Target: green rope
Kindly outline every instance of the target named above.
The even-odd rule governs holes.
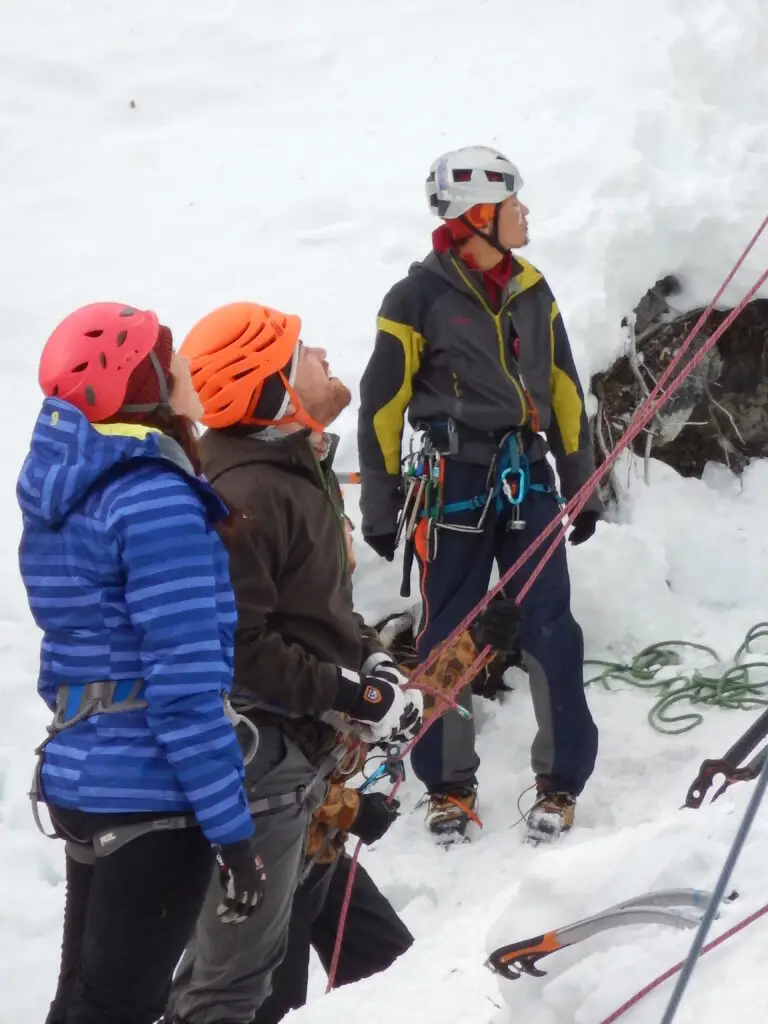
[[[670,712],[674,706],[684,701],[691,705],[751,711],[768,705],[768,661],[754,661],[742,664],[741,660],[756,640],[768,636],[768,622],[760,622],[751,628],[736,653],[731,667],[715,675],[696,669],[687,675],[682,672],[663,679],[656,678],[661,670],[682,666],[681,648],[705,652],[717,663],[723,664],[715,649],[702,644],[682,641],[669,641],[652,644],[633,657],[629,664],[593,659],[585,661],[585,665],[600,666],[602,671],[585,682],[585,687],[597,682],[610,692],[612,680],[657,692],[657,699],[648,714],[649,723],[657,732],[673,735],[685,733],[699,726],[704,720],[703,714],[694,711]],[[749,673],[755,669],[766,669],[766,679],[756,681]]]

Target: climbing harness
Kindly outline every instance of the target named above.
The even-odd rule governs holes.
[[[541,978],[547,974],[538,968],[538,962],[551,954],[601,933],[615,928],[638,924],[659,923],[682,929],[697,927],[712,899],[712,893],[694,889],[676,889],[651,892],[619,903],[595,915],[558,929],[551,930],[533,938],[502,946],[493,951],[486,961],[486,966],[508,980],[518,980],[523,973]]]
[[[410,577],[414,554],[417,547],[422,560],[428,563],[437,558],[439,530],[475,535],[483,533],[491,506],[500,514],[507,506],[508,512],[505,530],[520,531],[527,525],[521,514],[521,506],[530,492],[554,494],[562,505],[563,499],[550,484],[534,483],[531,479],[529,459],[522,446],[518,429],[506,432],[494,446],[483,492],[466,499],[445,503],[444,496],[445,460],[460,454],[460,428],[452,419],[430,423],[419,428],[422,436],[411,438],[409,453],[403,461],[403,476],[405,483],[405,498],[398,523],[396,545],[405,540],[401,596],[410,597]],[[475,524],[463,524],[449,521],[457,512],[478,512]]]
[[[753,710],[768,705],[768,660],[741,662],[755,640],[768,636],[768,622],[760,622],[750,629],[730,664],[723,662],[715,650],[705,645],[682,641],[669,641],[653,644],[643,649],[627,663],[590,659],[583,664],[602,667],[602,671],[585,682],[586,687],[597,682],[609,690],[611,681],[621,681],[640,688],[657,690],[659,697],[648,713],[649,724],[658,732],[673,735],[688,732],[703,723],[703,714],[694,711],[670,715],[671,708],[679,702],[735,710]],[[671,676],[661,676],[662,671],[682,665],[681,649],[702,651],[712,657],[713,665],[709,670],[694,669],[689,675],[679,672]],[[763,669],[766,678],[754,679],[755,669]]]
[[[46,727],[47,737],[35,750],[36,759],[29,796],[34,820],[39,831],[48,838],[64,838],[74,843],[82,842],[63,831],[52,818],[53,832],[47,831],[40,817],[40,804],[47,804],[42,783],[43,758],[48,744],[63,732],[94,716],[144,710],[149,706],[143,696],[144,680],[120,681],[100,681],[83,684],[63,684],[57,687],[52,722]],[[198,823],[192,816],[175,815],[168,818],[154,819],[150,822],[117,826],[96,835],[92,843],[97,853],[111,853],[131,839],[148,831],[181,828]],[[244,764],[249,764],[258,750],[259,736],[257,727],[244,716],[232,709],[227,693],[221,692],[225,714],[234,727],[244,725],[251,733],[250,747],[243,758]]]

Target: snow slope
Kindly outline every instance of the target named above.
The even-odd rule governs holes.
[[[154,307],[180,338],[196,318],[217,303],[249,297],[302,314],[306,341],[327,345],[332,363],[355,388],[371,347],[374,316],[383,293],[427,247],[431,222],[421,186],[433,156],[453,146],[486,141],[507,151],[522,169],[533,237],[528,255],[545,271],[559,299],[585,379],[620,349],[619,319],[661,273],[676,271],[686,280],[681,306],[707,302],[768,209],[768,63],[765,59],[768,0],[546,0],[518,6],[502,0],[407,0],[262,3],[192,0],[183,3],[5,0],[0,38],[0,209],[2,432],[2,505],[7,515],[0,545],[0,637],[5,653],[0,754],[0,1024],[42,1019],[54,985],[63,894],[61,847],[36,835],[24,794],[46,718],[34,692],[37,640],[15,567],[19,522],[12,488],[37,408],[36,364],[43,340],[60,317],[80,303],[109,297]],[[697,815],[677,809],[702,756],[722,753],[751,716],[712,712],[703,727],[683,737],[658,737],[646,726],[647,696],[593,692],[591,700],[603,733],[600,766],[579,808],[579,829],[556,850],[530,852],[512,827],[517,795],[527,787],[532,714],[523,678],[505,707],[479,707],[485,832],[475,845],[446,854],[429,846],[417,811],[363,857],[420,940],[391,973],[302,1010],[300,1021],[405,1019],[435,1024],[522,1020],[545,1024],[594,1024],[627,994],[682,953],[689,937],[655,928],[621,933],[552,959],[549,977],[502,987],[481,967],[491,925],[503,910],[496,938],[507,940],[555,926],[653,886],[711,886],[747,795],[746,787]],[[681,480],[654,463],[650,490],[635,475],[620,519],[571,556],[575,609],[584,626],[588,655],[626,655],[659,638],[705,639],[727,655],[766,612],[763,588],[768,470],[752,465],[743,486],[717,474],[707,483]],[[699,1023],[753,1019],[768,993],[762,970],[768,925],[708,958],[678,1019]],[[399,605],[399,571],[360,549],[357,590],[361,610],[372,617]],[[761,904],[767,811],[737,871],[742,900],[722,914],[729,921]],[[768,242],[762,241],[725,297],[734,302],[768,262]],[[355,468],[354,410],[342,417],[340,465]],[[633,1011],[632,1024],[659,1020],[660,997]],[[421,794],[411,783],[404,798],[411,807]]]

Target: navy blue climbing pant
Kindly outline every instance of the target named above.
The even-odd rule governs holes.
[[[561,542],[522,603],[520,636],[538,728],[532,747],[532,770],[543,785],[578,795],[593,772],[597,751],[597,730],[588,708],[583,685],[583,635],[570,610],[570,586],[565,547]],[[507,530],[513,507],[505,500],[500,512],[492,505],[481,534],[463,534],[440,528],[436,558],[426,564],[419,559],[423,614],[416,646],[421,661],[425,660],[432,648],[446,638],[488,591],[494,559],[502,575],[560,512],[555,494],[529,491],[519,508],[524,530]],[[412,753],[413,770],[431,793],[447,792],[474,784],[479,761],[475,749],[474,724],[449,709],[425,734]],[[485,467],[446,459],[444,482],[444,505],[462,501],[484,492],[487,472]],[[504,589],[507,597],[516,596],[548,548],[548,539]],[[543,460],[531,466],[531,481],[543,485],[552,484],[550,467]],[[444,521],[457,524],[476,524],[479,513],[475,510],[446,513]],[[457,701],[471,710],[472,694],[468,685]]]

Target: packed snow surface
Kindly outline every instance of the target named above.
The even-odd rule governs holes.
[[[485,0],[224,2],[5,0],[0,47],[2,342],[0,349],[4,531],[0,543],[0,627],[5,656],[0,746],[0,1023],[42,1020],[55,985],[63,901],[63,849],[34,831],[26,796],[35,746],[43,736],[47,713],[34,693],[38,642],[15,566],[20,523],[13,488],[40,399],[35,372],[42,343],[58,320],[81,303],[109,298],[156,309],[180,339],[198,317],[222,302],[248,298],[301,314],[305,341],[326,346],[332,366],[355,390],[372,346],[375,314],[383,294],[430,245],[423,182],[429,163],[446,148],[486,142],[507,152],[521,167],[533,241],[525,254],[545,272],[559,300],[584,381],[621,350],[620,319],[661,274],[675,272],[685,282],[679,308],[707,303],[768,210],[768,0],[539,0],[534,5]],[[699,812],[679,809],[702,757],[721,755],[756,713],[708,711],[702,726],[681,736],[658,736],[645,721],[652,697],[638,690],[589,690],[602,741],[597,771],[578,806],[577,828],[555,848],[534,850],[522,844],[517,799],[531,782],[527,756],[534,722],[524,675],[503,705],[477,702],[483,832],[473,844],[446,852],[432,846],[423,829],[419,786],[412,777],[403,789],[405,815],[383,841],[363,854],[364,862],[416,935],[417,943],[387,974],[324,998],[316,970],[310,1005],[290,1019],[302,1022],[461,1024],[597,1024],[625,998],[684,955],[692,935],[655,925],[622,929],[556,955],[543,964],[548,977],[500,984],[482,965],[489,948],[565,924],[652,888],[712,886],[750,793],[745,784]],[[673,638],[704,642],[730,660],[751,624],[766,618],[768,466],[756,461],[739,481],[717,466],[696,482],[653,462],[650,487],[626,460],[619,469],[626,492],[619,514],[587,544],[569,552],[575,613],[584,627],[587,657],[627,658],[651,642]],[[705,959],[678,1016],[679,1024],[731,1024],[764,1019],[768,924],[764,920]],[[767,900],[768,808],[761,813],[733,881],[741,897],[723,910],[714,935]],[[399,607],[399,567],[384,565],[359,543],[358,608],[371,619]],[[733,305],[768,262],[768,240],[761,241],[723,300]],[[340,468],[356,469],[354,404],[341,418]],[[626,1016],[634,1024],[658,1023],[669,984]],[[350,486],[346,498],[355,517],[357,492]]]

